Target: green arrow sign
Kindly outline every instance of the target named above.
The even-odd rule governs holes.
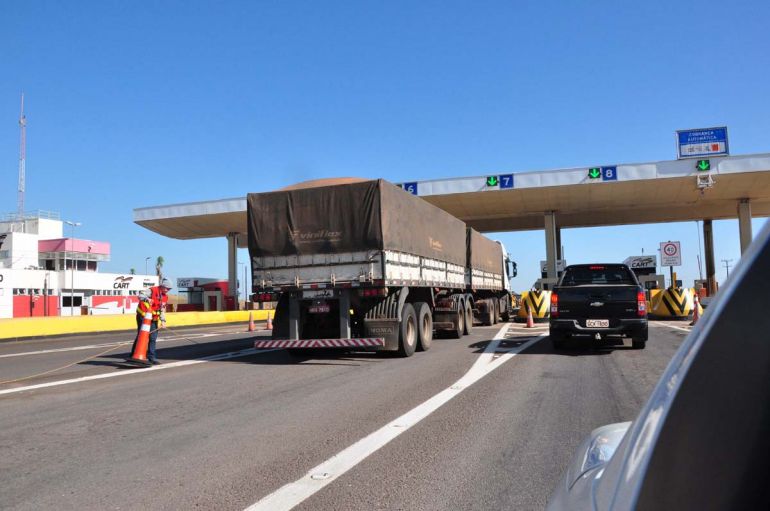
[[[709,171],[710,169],[710,161],[707,159],[703,160],[698,160],[696,166],[696,168],[700,171]]]
[[[498,186],[499,182],[498,176],[488,176],[486,179],[486,184],[489,188],[490,187]]]
[[[596,179],[601,177],[601,168],[596,167],[598,168],[590,168],[588,172],[588,177],[591,179]]]

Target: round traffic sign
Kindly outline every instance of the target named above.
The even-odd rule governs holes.
[[[677,253],[677,246],[673,243],[668,243],[663,246],[663,251],[665,255],[670,256],[675,256]]]

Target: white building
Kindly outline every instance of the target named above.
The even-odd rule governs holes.
[[[40,316],[63,316],[87,314],[118,314],[135,312],[138,291],[158,284],[158,278],[153,275],[139,275],[99,273],[99,263],[110,260],[110,242],[96,241],[64,237],[63,224],[58,214],[40,211],[34,214],[0,216],[0,318]]]

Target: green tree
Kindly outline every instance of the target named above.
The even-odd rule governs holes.
[[[164,256],[158,256],[156,260],[156,274],[158,277],[160,282],[161,279],[162,281],[162,269],[165,261],[163,257]]]

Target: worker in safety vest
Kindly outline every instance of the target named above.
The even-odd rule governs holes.
[[[134,347],[138,339],[138,334],[141,327],[144,314],[148,311],[152,311],[152,318],[147,355],[147,360],[155,366],[161,363],[157,360],[156,349],[156,342],[159,329],[165,328],[166,324],[165,311],[168,298],[167,293],[172,287],[170,281],[165,277],[159,285],[140,292],[136,315],[137,323],[137,335],[134,342]],[[132,354],[134,350],[132,346]]]

